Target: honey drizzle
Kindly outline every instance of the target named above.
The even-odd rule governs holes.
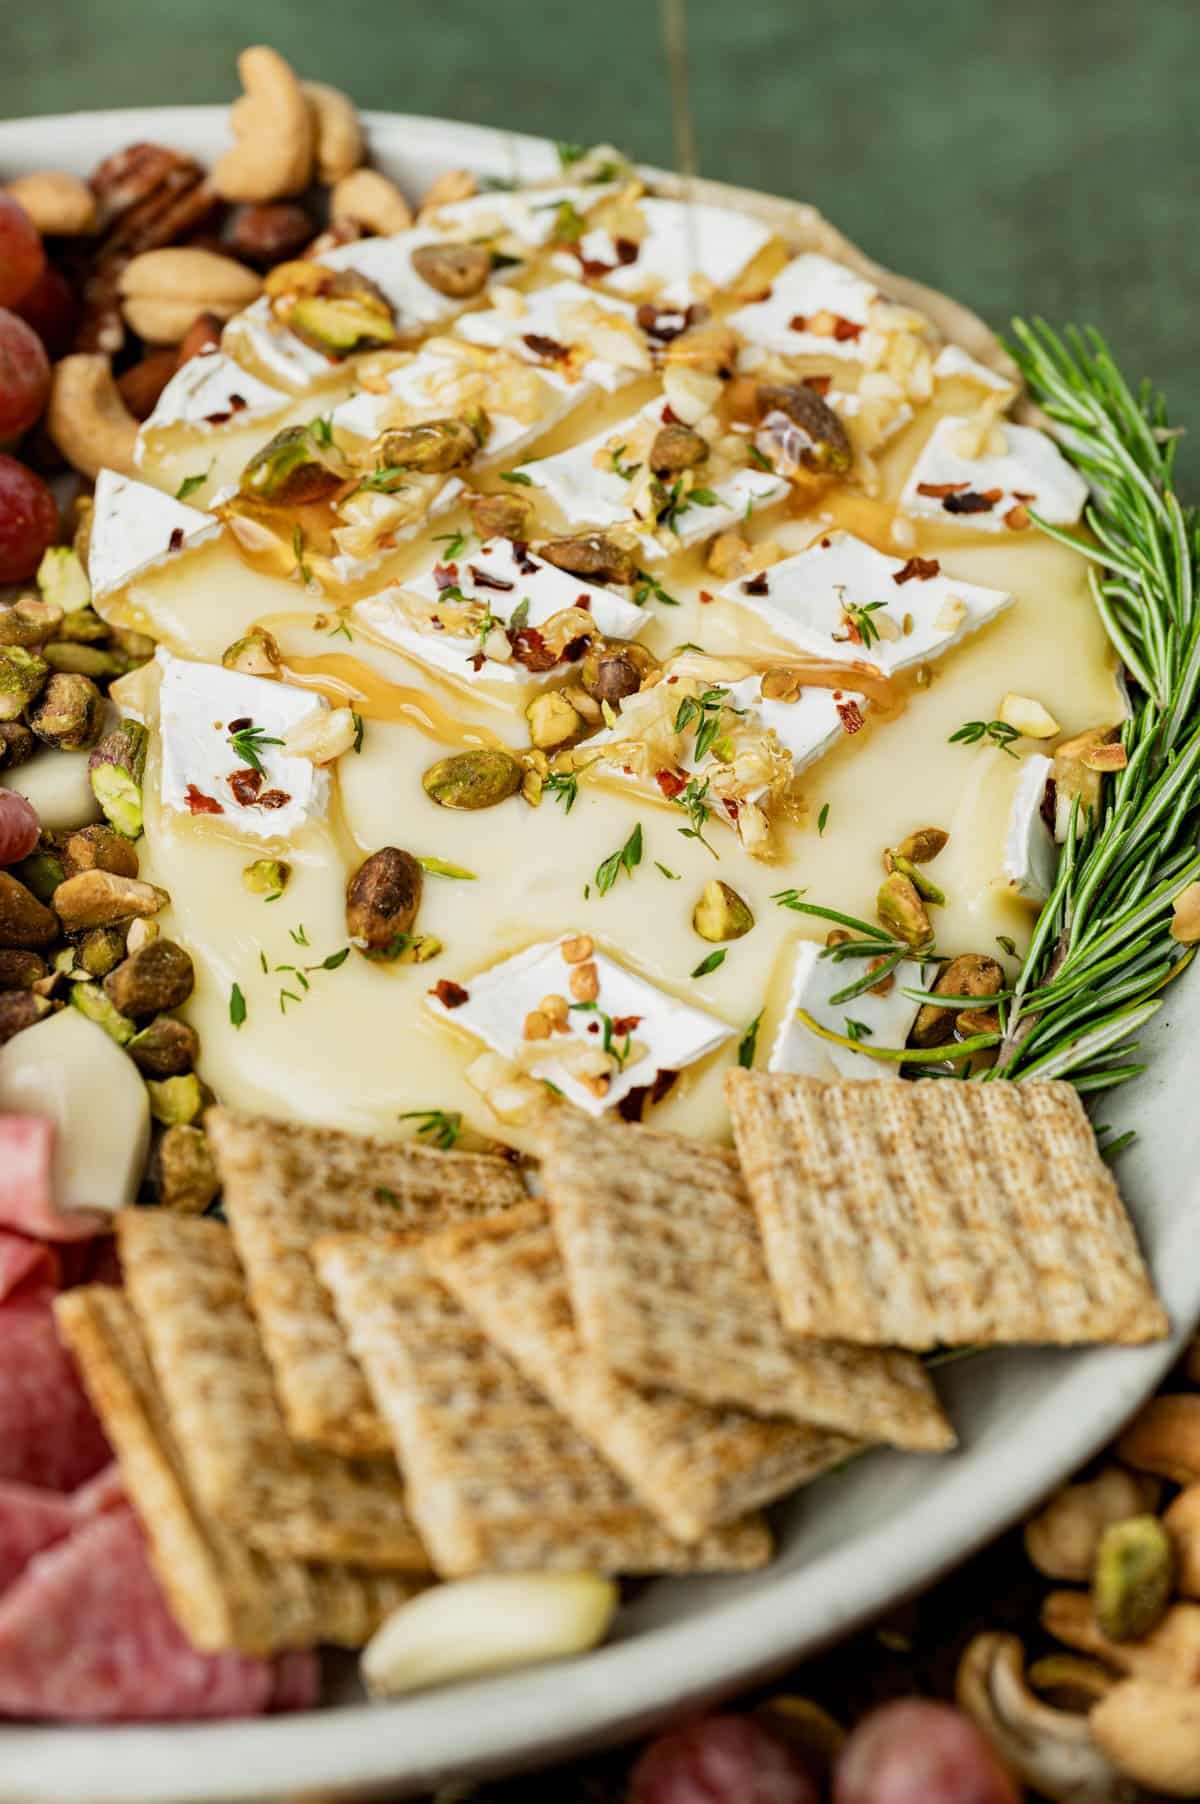
[[[319,691],[336,706],[350,706],[368,718],[407,723],[437,743],[471,747],[499,747],[504,741],[481,725],[460,720],[443,707],[426,689],[395,683],[350,654],[328,653],[317,656],[289,655],[284,665],[284,676],[301,687]]]

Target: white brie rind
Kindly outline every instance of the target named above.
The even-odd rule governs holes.
[[[741,578],[720,591],[720,599],[752,610],[778,637],[809,656],[872,665],[888,675],[937,657],[1011,605],[1012,594],[937,575],[895,581],[907,569],[906,561],[888,557],[849,533],[834,532],[797,554],[749,578]],[[850,634],[853,608],[871,609],[868,617],[879,636],[868,645]]]
[[[149,485],[105,468],[96,479],[87,561],[93,601],[98,603],[145,570],[222,532],[222,524],[214,515],[188,506]]]
[[[696,297],[692,284],[698,277],[703,287],[727,288],[772,237],[769,228],[748,215],[714,205],[651,197],[641,199],[635,204],[645,223],[645,232],[631,257],[632,240],[617,242],[607,228],[599,227],[584,233],[577,244],[553,254],[556,266],[575,274],[584,265],[590,278],[617,292],[652,295],[661,302],[686,302]]]
[[[519,1064],[526,1075],[553,1083],[574,1103],[595,1117],[618,1104],[632,1089],[651,1084],[660,1071],[679,1071],[707,1056],[732,1037],[735,1030],[712,1014],[683,1003],[597,949],[592,956],[600,983],[595,1009],[572,1008],[567,1031],[535,1043],[524,1038],[524,1022],[548,994],[568,996],[572,967],[562,957],[564,937],[539,943],[466,981],[467,1001],[450,1010],[432,992],[426,1002],[431,1011],[478,1038],[497,1053]],[[632,1040],[646,1050],[614,1074],[604,1097],[597,1097],[569,1072],[560,1051],[573,1042],[600,1048],[604,1043],[599,1011],[618,1022],[637,1022],[629,1030]]]
[[[936,379],[945,380],[960,378],[972,381],[981,386],[998,391],[1016,392],[1012,380],[974,358],[957,344],[947,343],[940,351],[933,364],[933,374]]]
[[[288,840],[307,824],[323,816],[329,804],[329,773],[304,757],[288,755],[280,743],[299,722],[330,705],[322,697],[282,682],[238,673],[219,666],[176,659],[160,649],[157,655],[162,668],[159,702],[162,806],[178,813],[202,816],[239,833],[270,840]],[[243,805],[230,787],[230,776],[248,766],[229,741],[233,722],[247,723],[258,730],[253,743],[263,771],[258,793],[269,800]],[[205,804],[217,802],[219,813]]]
[[[517,661],[500,661],[486,656],[477,670],[475,666],[482,650],[479,638],[421,627],[403,607],[404,589],[430,603],[451,582],[465,599],[485,604],[494,618],[507,627],[515,610],[528,602],[523,624],[535,629],[563,610],[583,606],[605,638],[633,639],[647,625],[646,613],[612,589],[589,583],[542,560],[507,539],[497,538],[449,564],[437,564],[415,577],[356,604],[354,613],[365,629],[430,666],[469,683],[495,681],[510,684],[526,684],[561,676],[569,667],[561,662],[545,673],[532,673]],[[440,584],[434,569],[443,573]]]
[[[1003,434],[1007,446],[1002,454],[965,458],[954,448],[958,433],[971,430],[972,421],[953,416],[940,419],[917,460],[901,497],[901,507],[907,514],[974,530],[996,532],[1004,530],[1008,513],[1020,505],[1036,512],[1050,524],[1069,526],[1079,520],[1088,492],[1086,482],[1066,460],[1050,438],[1040,430],[1000,421],[996,429]],[[973,497],[991,497],[983,507],[974,503]],[[949,492],[921,493],[922,488]]]
[[[337,378],[344,367],[342,363],[307,344],[274,314],[270,297],[264,295],[229,321],[222,334],[222,349],[243,364],[247,363],[262,370],[270,380],[298,394],[305,392],[322,382]]]
[[[565,205],[585,218],[590,211],[617,192],[616,183],[587,185],[557,184],[542,188],[487,192],[441,206],[422,219],[422,229],[429,228],[431,237],[485,241],[498,238],[513,238],[530,251],[543,247],[556,230],[559,211]]]
[[[880,295],[874,284],[844,265],[817,253],[805,253],[790,261],[772,280],[768,294],[730,314],[728,323],[752,343],[776,353],[854,359],[860,355],[858,339],[868,326],[870,306]],[[813,332],[807,323],[814,318],[821,329]],[[826,331],[824,315],[834,322],[834,328]]]
[[[875,995],[869,990],[842,1003],[832,1004],[830,998],[857,981],[865,972],[861,959],[835,960],[822,956],[823,948],[807,940],[797,946],[795,964],[784,1016],[769,1055],[768,1070],[827,1079],[877,1080],[899,1077],[899,1067],[821,1038],[796,1017],[802,1009],[826,1030],[849,1036],[848,1022],[858,1022],[871,1031],[866,1043],[879,1048],[903,1048],[920,1006],[902,993],[905,988],[922,988],[922,966],[906,959],[895,968],[892,986],[886,995]]]
[[[1042,811],[1046,788],[1053,768],[1052,759],[1040,753],[1024,758],[1006,823],[1003,852],[1003,870],[1013,889],[1023,898],[1040,905],[1046,902],[1056,881],[1060,852]]]
[[[319,259],[324,267],[335,270],[352,269],[372,281],[383,292],[394,311],[397,330],[402,333],[448,320],[470,303],[464,298],[445,295],[425,281],[413,265],[412,254],[417,248],[444,242],[447,235],[422,226],[384,237],[365,238],[333,248]]]
[[[364,557],[340,550],[330,559],[330,566],[339,583],[350,584],[362,581],[391,555],[397,544],[414,537],[432,521],[449,511],[463,495],[466,485],[457,476],[448,476],[434,492],[423,510],[415,519],[399,522],[389,517],[389,495],[384,491],[366,492],[355,500],[364,502],[367,522],[378,535],[379,546]],[[339,545],[345,540],[346,528],[334,528],[333,541]]]
[[[455,323],[454,333],[476,344],[501,348],[556,376],[561,372],[550,344],[570,353],[579,378],[611,393],[651,368],[647,346],[635,323],[635,307],[615,296],[601,294],[576,281],[563,281],[527,294],[505,289],[505,305],[465,314]]]
[[[188,359],[167,384],[148,418],[142,423],[137,440],[137,459],[141,462],[148,438],[156,432],[171,427],[185,427],[197,431],[212,431],[232,423],[242,426],[279,413],[291,405],[294,397],[260,380],[222,351],[210,351]]]

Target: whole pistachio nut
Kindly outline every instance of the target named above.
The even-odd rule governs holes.
[[[53,601],[31,597],[22,597],[9,606],[0,607],[0,645],[28,648],[39,645],[48,639],[57,635],[64,618],[64,610]]]
[[[624,651],[601,646],[589,649],[582,662],[580,670],[580,680],[586,692],[599,702],[606,702],[613,707],[641,688],[643,673],[635,659]]]
[[[498,536],[522,541],[528,536],[534,513],[533,504],[528,498],[517,494],[488,494],[472,493],[467,498],[467,506],[475,530],[483,541]]]
[[[286,861],[272,858],[264,858],[255,861],[245,867],[242,874],[243,884],[250,893],[264,896],[281,894],[287,886],[292,869]]]
[[[756,390],[755,403],[759,422],[766,422],[772,414],[782,414],[795,430],[782,435],[781,449],[787,461],[817,475],[842,475],[849,471],[853,462],[853,449],[841,420],[832,407],[813,389],[802,383],[790,384],[759,383]]]
[[[152,884],[93,868],[69,877],[53,892],[53,908],[64,928],[69,933],[85,931],[93,927],[113,925],[136,917],[156,914],[169,900],[168,893]],[[42,944],[44,941],[13,941],[8,944]]]
[[[211,1101],[211,1094],[194,1071],[185,1075],[172,1077],[163,1080],[147,1079],[146,1086],[149,1097],[152,1117],[167,1126],[192,1124],[197,1120]]]
[[[418,471],[442,473],[462,467],[476,455],[482,442],[477,422],[473,423],[461,417],[448,417],[428,421],[384,433],[374,448],[380,468],[402,467]]]
[[[411,253],[412,267],[421,279],[441,294],[457,299],[467,299],[481,292],[493,270],[492,254],[483,246],[471,244],[435,243],[418,246]]]
[[[905,836],[895,851],[915,865],[922,865],[935,859],[948,843],[949,833],[937,827],[924,827]]]
[[[633,584],[639,574],[635,555],[618,540],[604,533],[594,532],[555,539],[539,544],[538,555],[546,561],[571,574],[599,583]]]
[[[703,436],[690,427],[682,424],[667,424],[660,427],[652,442],[648,456],[649,468],[660,477],[675,475],[699,465],[707,459],[710,447]]]
[[[582,731],[584,723],[575,708],[559,691],[549,691],[538,695],[527,706],[526,713],[532,745],[537,749],[551,750],[567,743]]]
[[[37,742],[30,730],[22,721],[0,721],[0,768],[14,769],[27,762],[37,750]]]
[[[199,1053],[199,1040],[195,1029],[181,1019],[162,1014],[151,1021],[129,1041],[127,1050],[141,1072],[148,1077],[162,1079],[184,1075],[192,1070]]]
[[[87,607],[91,600],[91,587],[82,561],[74,548],[65,546],[53,546],[44,553],[37,571],[37,583],[44,602],[58,609],[61,614]]]
[[[7,991],[29,989],[46,975],[45,960],[39,955],[31,951],[15,949],[0,950],[0,991]]]
[[[38,701],[28,710],[27,720],[35,735],[46,744],[61,750],[84,750],[94,745],[99,737],[104,707],[103,698],[93,680],[83,675],[55,672],[49,679]]]
[[[90,645],[103,643],[110,638],[111,629],[90,604],[73,608],[65,613],[58,628],[50,637],[56,641]]]
[[[7,1042],[19,1032],[43,1019],[52,1012],[54,1004],[47,998],[29,990],[25,991],[11,991],[0,994],[0,1044]]]
[[[126,934],[121,926],[93,928],[82,936],[75,949],[76,964],[93,979],[104,978],[117,967],[126,956]]]
[[[396,847],[384,847],[368,857],[349,881],[346,898],[346,925],[351,939],[366,956],[379,960],[393,960],[408,948],[422,896],[424,876],[420,863],[408,852]]]
[[[177,1213],[196,1215],[206,1210],[219,1192],[220,1182],[210,1145],[202,1129],[190,1124],[176,1123],[166,1128],[158,1145],[154,1166],[161,1206]]]
[[[362,350],[385,347],[394,341],[396,334],[395,314],[387,297],[377,285],[357,271],[346,269],[338,272],[322,293],[305,295],[295,302],[288,317],[289,328],[302,340],[336,361]]]
[[[129,840],[138,837],[143,829],[143,785],[148,738],[147,729],[139,722],[126,717],[104,736],[90,754],[88,762],[89,781],[94,795],[109,823]]]
[[[908,877],[922,899],[935,905],[945,905],[945,893],[921,871],[914,861],[895,850],[889,854],[891,868]]]
[[[943,965],[933,985],[934,993],[946,996],[971,996],[984,1000],[999,993],[1004,986],[1004,972],[998,961],[987,955],[970,953],[956,956]],[[921,1006],[913,1028],[912,1041],[917,1047],[931,1047],[947,1043],[953,1036],[962,1005],[944,1006],[928,1003]]]
[[[194,969],[192,959],[186,951],[170,939],[160,936],[127,957],[104,978],[104,989],[111,1002],[124,1014],[133,1018],[142,1018],[177,1008],[187,1001],[194,987]]]
[[[0,720],[15,721],[41,692],[50,674],[49,666],[40,655],[21,645],[0,646]]]
[[[709,942],[731,941],[741,938],[754,927],[754,915],[749,906],[733,888],[721,880],[713,879],[707,882],[694,909],[692,919],[693,926],[698,935]]]
[[[122,653],[105,647],[69,641],[50,641],[41,647],[41,654],[51,670],[87,676],[97,682],[108,681],[125,674],[130,665]]]
[[[221,662],[224,668],[269,679],[279,678],[282,668],[282,655],[275,637],[262,627],[256,626],[223,651]]]
[[[242,471],[240,487],[243,494],[280,506],[301,506],[325,500],[345,481],[346,473],[339,458],[319,440],[308,425],[300,424],[283,428],[252,456]]]
[[[28,857],[11,867],[11,874],[36,897],[39,902],[48,903],[57,887],[70,873],[65,863],[62,850],[49,835],[43,834],[37,847]]]
[[[134,1023],[118,1011],[98,984],[80,981],[70,985],[70,1004],[101,1028],[119,1045],[127,1046],[136,1031]]]
[[[522,768],[517,759],[501,749],[484,748],[455,754],[438,761],[425,772],[422,780],[425,793],[439,806],[460,810],[477,810],[494,806],[515,795],[521,786]]]
[[[54,914],[21,882],[9,872],[0,870],[0,946],[12,949],[31,949],[46,946],[58,937],[58,925]]]
[[[124,877],[137,877],[139,868],[138,853],[131,839],[107,824],[94,823],[69,835],[62,843],[60,857],[62,871],[58,881],[86,870],[99,869]]]
[[[885,878],[877,894],[876,911],[881,924],[899,939],[914,947],[921,947],[932,938],[932,926],[922,898],[909,878],[899,872],[894,872]]]
[[[1115,1641],[1138,1639],[1150,1632],[1162,1617],[1170,1600],[1174,1574],[1174,1560],[1169,1534],[1158,1517],[1146,1514],[1110,1525],[1101,1537],[1093,1573],[1092,1598],[1097,1621],[1103,1633]]]

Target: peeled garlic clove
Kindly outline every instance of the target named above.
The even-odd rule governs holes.
[[[998,713],[999,719],[1017,730],[1021,735],[1037,739],[1052,738],[1061,731],[1059,724],[1044,706],[1035,699],[1008,692],[1003,698]]]
[[[591,1573],[571,1574],[507,1574],[467,1578],[431,1588],[400,1606],[379,1629],[362,1654],[361,1675],[371,1695],[385,1697],[586,1652],[604,1639],[616,1610],[619,1594],[614,1581]]]

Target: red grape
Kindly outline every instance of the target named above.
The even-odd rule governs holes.
[[[79,304],[75,293],[63,272],[54,264],[48,262],[41,275],[13,310],[32,327],[42,341],[51,359],[66,355],[71,349],[79,313]]]
[[[946,1704],[913,1699],[894,1702],[871,1713],[852,1733],[836,1766],[832,1804],[1019,1804],[1024,1791],[1006,1771],[988,1742],[969,1719]]]
[[[20,436],[38,419],[45,405],[50,385],[50,368],[45,349],[35,330],[16,314],[0,309],[0,442]]]
[[[37,844],[40,833],[39,817],[33,807],[25,797],[13,790],[0,789],[0,866],[14,863],[28,856]]]
[[[33,576],[44,552],[55,540],[58,530],[58,511],[53,495],[41,478],[14,458],[0,454],[0,583],[21,583]]]
[[[0,191],[0,306],[8,307],[23,297],[38,279],[44,266],[45,254],[40,235],[29,216],[17,201]]]
[[[695,1721],[660,1737],[640,1757],[632,1773],[627,1804],[818,1804],[817,1787],[794,1753],[750,1717],[719,1714]]]

